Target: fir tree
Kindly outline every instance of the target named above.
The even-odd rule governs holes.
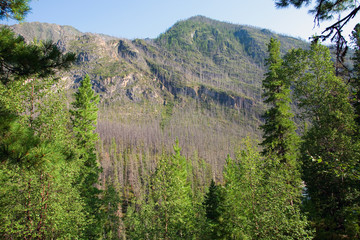
[[[301,180],[297,162],[298,152],[297,148],[299,140],[295,130],[296,130],[290,105],[291,102],[290,93],[291,78],[283,65],[283,61],[280,57],[280,42],[271,38],[268,48],[269,56],[266,62],[268,69],[266,77],[263,81],[264,95],[265,99],[264,102],[270,104],[270,109],[264,114],[265,123],[260,127],[264,130],[262,146],[263,146],[262,156],[266,159],[261,171],[264,177],[261,181],[262,188],[266,189],[269,208],[265,208],[265,216],[278,226],[274,228],[272,224],[268,225],[268,221],[259,220],[259,224],[263,223],[268,226],[267,231],[260,231],[259,234],[264,236],[271,235],[275,235],[280,239],[286,238],[285,236],[289,235],[298,238],[306,239],[311,235],[307,230],[308,227],[306,219],[300,212],[301,196]]]
[[[309,218],[316,228],[316,239],[340,239],[344,238],[355,239],[359,237],[358,203],[359,195],[359,180],[353,176],[358,165],[359,153],[359,143],[353,139],[356,134],[353,109],[349,101],[347,88],[341,79],[335,76],[333,64],[329,50],[324,46],[313,43],[310,50],[297,50],[292,52],[289,65],[292,69],[295,79],[295,91],[298,104],[301,108],[303,117],[312,124],[305,131],[301,148],[302,177],[306,185],[306,196],[304,200],[305,208],[309,214]]]
[[[225,235],[222,231],[222,226],[223,220],[222,216],[224,209],[224,193],[221,186],[215,184],[214,180],[212,180],[207,193],[204,198],[203,204],[205,209],[205,214],[206,220],[204,228],[204,239],[223,239]]]
[[[264,102],[270,105],[270,109],[266,111],[264,116],[265,122],[261,127],[264,132],[263,137],[263,141],[261,144],[263,147],[263,156],[276,156],[284,166],[285,165],[291,166],[295,170],[296,153],[296,149],[298,141],[298,137],[295,132],[296,127],[292,120],[293,116],[290,106],[291,99],[290,98],[290,81],[285,76],[282,66],[282,60],[280,57],[280,42],[277,40],[272,38],[268,46],[269,57],[266,62],[269,71],[266,73],[266,77],[263,81],[264,96],[265,98]]]
[[[351,38],[355,48],[355,52],[353,58],[352,58],[354,66],[353,73],[354,71],[353,77],[350,82],[351,88],[351,102],[354,108],[355,112],[355,119],[360,131],[360,24],[357,24],[352,32]]]
[[[88,223],[85,233],[86,238],[94,239],[99,237],[103,228],[103,214],[101,211],[101,207],[102,203],[100,199],[100,195],[101,191],[96,187],[101,169],[98,165],[97,160],[95,145],[98,138],[97,134],[93,131],[96,130],[97,116],[99,97],[95,95],[92,89],[89,76],[86,76],[81,82],[78,90],[75,95],[75,100],[73,103],[73,111],[71,109],[73,130],[80,151],[80,158],[83,164],[79,178],[79,188],[81,195],[85,201],[85,210],[88,217]]]

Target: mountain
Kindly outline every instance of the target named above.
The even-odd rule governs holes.
[[[227,154],[233,154],[241,139],[246,136],[257,137],[260,133],[258,129],[265,107],[261,99],[261,83],[265,70],[264,64],[267,53],[267,44],[271,37],[278,38],[282,44],[281,52],[285,53],[288,49],[308,46],[307,42],[294,38],[277,34],[268,30],[216,21],[202,16],[196,16],[183,21],[179,21],[168,30],[155,39],[123,39],[99,34],[83,33],[72,27],[43,23],[27,23],[11,26],[14,31],[24,37],[27,41],[40,40],[52,40],[65,52],[71,51],[77,53],[77,62],[70,71],[60,75],[70,94],[86,73],[90,75],[95,90],[101,96],[100,113],[98,130],[105,148],[113,141],[119,146],[117,152],[132,151],[145,153],[151,156],[171,147],[177,137],[186,156],[196,155],[212,166],[214,174],[220,173]]]

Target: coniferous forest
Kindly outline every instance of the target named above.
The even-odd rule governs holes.
[[[1,26],[0,34],[0,239],[277,239],[360,239],[360,23],[352,31],[350,49],[341,35],[341,18],[335,28],[335,47],[320,44],[330,35],[315,37],[311,43],[275,34],[269,31],[231,25],[199,16],[178,23],[154,40],[135,39],[131,42],[102,35],[102,48],[96,47],[97,35],[83,35],[70,27],[66,30],[69,37],[76,36],[76,41],[51,41],[54,33],[43,31],[51,40],[29,40],[15,32],[27,24],[14,28]],[[22,21],[30,9],[29,1],[0,0],[0,18]],[[353,8],[349,20],[360,8],[345,1],[315,1],[316,20],[320,21],[346,8]],[[278,7],[293,5],[300,8],[309,1],[275,1]],[[116,61],[109,49],[106,44],[116,47]],[[75,75],[72,85],[66,80]]]

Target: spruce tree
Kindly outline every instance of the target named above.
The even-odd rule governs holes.
[[[296,50],[291,53],[289,66],[296,77],[295,82],[295,91],[298,104],[302,111],[303,118],[312,124],[305,131],[301,148],[302,176],[306,186],[306,197],[304,201],[309,217],[316,228],[316,239],[340,239],[344,238],[353,239],[359,238],[359,212],[358,203],[360,186],[356,171],[359,157],[359,143],[355,140],[356,132],[353,109],[349,101],[349,95],[348,90],[343,81],[335,76],[334,68],[329,49],[314,42],[309,50]]]
[[[214,180],[212,180],[207,193],[205,195],[203,204],[205,209],[205,225],[203,230],[204,234],[203,239],[223,239],[226,234],[222,230],[223,218],[224,204],[225,194],[222,190],[222,186],[216,185]]]
[[[103,214],[101,211],[101,207],[102,203],[100,199],[100,195],[101,191],[96,187],[101,169],[98,165],[95,146],[98,136],[94,131],[96,128],[99,97],[96,96],[92,88],[89,76],[86,76],[80,83],[78,90],[75,94],[75,100],[73,103],[73,111],[71,109],[73,130],[76,141],[80,150],[80,158],[83,164],[78,181],[79,181],[79,188],[81,195],[84,199],[85,203],[85,211],[88,217],[88,224],[84,234],[88,239],[94,239],[99,237],[103,228]]]
[[[269,208],[265,208],[265,217],[272,220],[278,226],[274,228],[272,224],[268,225],[268,232],[259,232],[260,235],[266,233],[264,236],[269,235],[277,235],[278,239],[283,239],[288,235],[298,238],[307,239],[311,234],[307,231],[308,225],[306,219],[300,212],[301,196],[302,189],[298,162],[297,164],[298,152],[297,148],[299,140],[297,135],[290,104],[291,102],[290,94],[291,78],[283,65],[283,61],[280,57],[280,42],[272,38],[268,46],[269,57],[265,60],[268,70],[266,77],[263,81],[264,96],[265,98],[264,102],[270,105],[264,116],[265,122],[261,127],[264,131],[263,138],[261,145],[263,148],[262,155],[265,159],[265,163],[261,171],[264,175],[261,186],[268,192],[267,196]],[[267,225],[269,221],[265,220],[264,224]],[[259,219],[259,224],[264,220]]]
[[[262,82],[264,91],[263,97],[265,98],[264,102],[270,105],[270,109],[266,111],[264,116],[265,123],[260,127],[264,131],[262,144],[263,148],[263,156],[275,156],[284,165],[292,166],[295,171],[296,149],[298,141],[298,137],[295,132],[296,128],[292,119],[293,117],[290,105],[291,100],[290,95],[290,86],[291,82],[286,78],[282,66],[282,60],[280,56],[280,42],[277,40],[272,38],[268,46],[269,57],[267,58],[266,63],[268,70],[266,77]]]
[[[298,150],[297,150],[299,139],[295,131],[296,129],[293,119],[293,115],[290,104],[291,100],[290,95],[291,91],[290,89],[291,81],[283,65],[283,61],[280,56],[280,42],[272,38],[268,46],[269,57],[265,60],[268,70],[266,77],[263,81],[264,96],[265,98],[264,102],[271,106],[264,115],[265,123],[260,127],[264,130],[262,145],[263,149],[262,154],[266,159],[266,170],[269,174],[269,180],[272,176],[281,175],[280,181],[286,181],[289,198],[287,204],[293,204],[294,201],[299,201],[301,190],[301,181],[297,162]]]
[[[355,114],[355,119],[358,126],[360,132],[360,24],[357,24],[352,32],[351,38],[354,45],[355,51],[353,58],[352,58],[354,66],[353,73],[354,73],[352,78],[350,82],[352,96],[351,97],[351,102],[354,108]]]

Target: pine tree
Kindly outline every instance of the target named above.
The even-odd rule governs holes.
[[[80,158],[83,164],[79,178],[79,188],[81,195],[84,199],[85,203],[85,211],[88,217],[88,224],[85,230],[85,235],[87,238],[94,239],[99,237],[103,229],[103,214],[101,211],[101,207],[102,203],[100,199],[100,195],[101,191],[96,187],[101,169],[98,165],[95,146],[98,136],[94,131],[96,128],[97,116],[99,97],[95,95],[92,89],[89,76],[86,76],[80,83],[78,90],[75,95],[75,100],[73,103],[73,111],[71,109],[73,130],[78,147],[80,150]]]
[[[0,206],[0,237],[5,238],[68,238],[81,237],[80,229],[85,225],[84,220],[82,200],[77,189],[73,187],[79,170],[76,151],[68,126],[69,124],[68,113],[60,86],[50,79],[34,79],[18,89],[16,84],[9,84],[1,91],[2,101],[11,103],[0,106],[0,137],[1,185],[6,187],[2,188],[0,192],[1,197]],[[31,92],[26,89],[34,89],[35,83],[42,90]],[[33,99],[36,104],[28,104],[29,91]],[[54,92],[54,88],[59,90]]]
[[[15,0],[17,1],[11,0],[2,0],[0,3],[1,10],[0,13],[0,18],[1,20],[5,18],[11,18],[19,21],[23,20],[25,16],[30,10],[29,4],[30,0]]]
[[[79,171],[76,150],[68,127],[69,123],[68,112],[59,84],[50,76],[56,71],[62,68],[65,60],[67,67],[72,62],[65,56],[52,44],[27,44],[22,37],[17,37],[7,28],[0,31],[1,58],[0,62],[3,67],[0,72],[0,183],[3,187],[0,191],[0,239],[30,239],[81,238],[82,234],[80,230],[85,225],[82,200],[78,191],[74,186]]]

